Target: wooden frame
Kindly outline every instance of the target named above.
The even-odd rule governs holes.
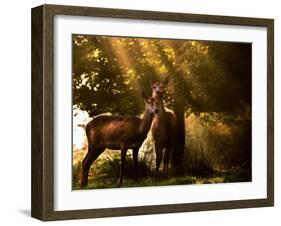
[[[270,206],[274,206],[274,78],[273,74],[274,62],[274,21],[270,19],[247,18],[235,17],[202,15],[175,13],[143,11],[116,9],[94,8],[69,6],[49,5],[43,5],[32,9],[32,189],[31,216],[45,221],[50,220],[56,220],[89,218],[123,216],[130,215],[153,214],[194,211],[257,207]],[[54,15],[65,15],[88,16],[103,17],[166,21],[189,22],[264,27],[267,28],[267,140],[267,198],[263,199],[212,202],[162,205],[152,206],[145,206],[83,210],[59,211],[54,211],[54,196],[53,179],[54,175],[53,164],[53,132],[54,118],[53,114],[54,110],[53,101],[54,96],[53,79],[53,41]]]

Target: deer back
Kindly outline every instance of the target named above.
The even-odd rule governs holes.
[[[89,144],[93,144],[98,147],[116,149],[120,149],[123,145],[129,148],[133,148],[135,146],[141,145],[142,141],[144,140],[138,128],[140,127],[141,123],[141,118],[134,116],[98,116],[88,123],[86,127],[86,132],[88,139]]]

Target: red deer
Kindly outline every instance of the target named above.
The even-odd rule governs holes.
[[[156,158],[156,172],[158,175],[161,163],[163,156],[163,149],[165,149],[164,156],[164,174],[168,175],[168,171],[171,152],[173,149],[173,143],[175,139],[176,129],[177,124],[176,117],[174,113],[169,111],[166,111],[163,102],[164,85],[168,82],[167,78],[166,81],[162,83],[161,82],[157,82],[152,85],[152,97],[156,99],[159,103],[158,102],[159,108],[159,112],[155,116],[153,120],[151,129],[154,141],[155,146]]]
[[[86,133],[88,141],[88,152],[82,163],[82,172],[81,187],[87,186],[88,182],[88,175],[89,169],[92,164],[105,149],[107,148],[115,150],[121,150],[121,162],[119,184],[121,187],[123,176],[123,171],[124,171],[127,149],[133,149],[134,172],[135,180],[136,182],[137,178],[138,150],[146,138],[151,126],[154,115],[158,113],[158,107],[154,97],[146,97],[143,92],[142,95],[145,101],[145,110],[142,118],[135,116],[98,116],[89,122],[86,126]]]

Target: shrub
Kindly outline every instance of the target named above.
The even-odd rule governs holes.
[[[250,120],[226,120],[224,115],[215,113],[211,114],[207,113],[202,113],[198,115],[191,114],[185,121],[186,125],[186,141],[185,156],[184,160],[186,169],[187,171],[197,175],[209,175],[215,170],[230,170],[234,168],[240,168],[249,174],[251,170],[251,125]]]

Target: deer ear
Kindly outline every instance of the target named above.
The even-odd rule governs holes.
[[[165,79],[164,79],[162,83],[163,85],[167,85],[169,81],[169,75],[167,75]]]
[[[143,90],[141,94],[143,96],[141,97],[145,100],[148,100],[148,96]]]

